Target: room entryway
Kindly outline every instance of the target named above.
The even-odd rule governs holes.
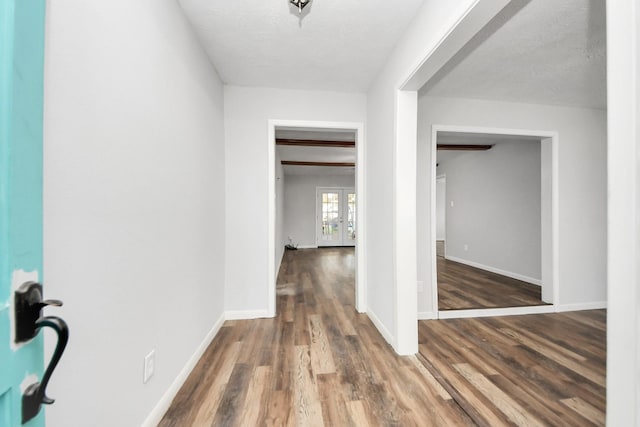
[[[273,255],[273,270],[269,275],[269,313],[276,314],[276,278],[285,254],[285,248],[291,250],[302,250],[321,247],[355,247],[355,308],[360,312],[364,312],[366,307],[365,284],[365,227],[364,214],[366,210],[364,185],[365,171],[359,160],[364,158],[364,127],[362,123],[341,122],[269,120],[270,154],[269,159],[270,197],[269,222],[271,226],[269,237],[270,259]]]

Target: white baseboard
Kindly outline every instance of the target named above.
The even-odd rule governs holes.
[[[224,323],[225,317],[224,312],[216,322],[177,376],[151,412],[142,424],[142,427],[153,427],[157,426],[169,408],[173,400],[193,369],[217,334]]]
[[[395,340],[393,336],[375,314],[372,310],[368,309],[366,314],[370,319],[375,326],[386,341],[395,349]]]
[[[270,318],[275,316],[269,314],[268,310],[241,310],[235,311],[231,310],[225,312],[225,320],[243,320],[265,318]]]
[[[565,304],[560,304],[557,309],[558,312],[579,311],[585,310],[606,309],[607,307],[607,301],[600,301],[598,302],[583,303]]]
[[[518,280],[539,286],[543,285],[542,284],[541,280],[533,278],[516,273],[511,272],[488,266],[475,262],[448,255],[445,255],[445,259],[467,265],[494,273],[498,274]]]
[[[319,247],[316,245],[300,245],[296,247],[299,249],[316,249]]]
[[[459,318],[482,317],[504,316],[532,314],[553,313],[557,311],[553,305],[545,305],[543,306],[530,306],[518,307],[498,308],[476,309],[452,310],[440,310],[438,313],[438,319],[454,319]]]
[[[438,312],[438,319],[451,319],[460,318],[481,317],[506,316],[514,315],[537,314],[588,310],[607,309],[607,301],[556,305],[532,306],[518,307],[498,308],[476,309],[454,310],[442,310]],[[421,313],[418,315],[427,314],[432,313]]]
[[[437,319],[438,317],[436,313],[432,312],[418,312],[418,320],[430,320]]]

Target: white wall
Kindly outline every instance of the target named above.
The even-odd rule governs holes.
[[[47,314],[63,316],[71,326],[68,348],[51,381],[48,393],[56,399],[55,405],[46,407],[48,426],[140,426],[223,314],[225,241],[223,87],[175,0],[155,0],[95,2],[64,0],[48,4],[46,38],[44,162],[44,260],[46,297],[63,299],[65,307],[47,310]],[[142,383],[143,357],[152,349],[156,349],[156,372],[147,384]],[[47,336],[48,352],[54,344]]]
[[[237,316],[266,316],[268,312],[268,262],[272,262],[266,255],[268,251],[268,120],[301,120],[320,121],[365,122],[365,94],[285,90],[274,89],[225,86],[226,184],[227,233],[226,248],[227,252],[225,306]]]
[[[640,426],[640,196],[640,118],[640,10],[637,0],[607,1],[607,54],[609,166],[608,171],[608,291],[609,299],[607,322],[607,425],[614,426],[621,425]]]
[[[447,177],[447,204],[445,202],[447,231],[447,257],[459,261],[470,262],[506,272],[522,279],[539,283],[541,275],[541,142],[501,141],[486,151],[463,151],[445,152],[446,160],[441,160],[443,151],[438,152],[438,174],[444,173]],[[426,264],[428,260],[421,260],[419,266]]]
[[[287,175],[285,189],[285,212],[284,237],[287,243],[290,235],[294,245],[307,246],[316,246],[316,187],[355,187],[355,175]]]
[[[419,311],[430,311],[432,294],[430,287],[431,263],[423,261],[430,259],[429,230],[430,211],[428,207],[429,199],[431,125],[436,124],[518,129],[545,131],[557,131],[559,135],[559,261],[559,279],[560,285],[559,304],[569,308],[572,304],[599,303],[606,300],[606,111],[466,99],[436,98],[421,96],[419,100],[418,157],[418,237],[419,280],[425,280],[424,294],[419,295]]]

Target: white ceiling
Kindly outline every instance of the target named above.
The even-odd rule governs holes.
[[[420,92],[433,96],[463,97],[606,109],[606,45],[605,0],[515,0],[454,57]]]
[[[306,7],[301,20],[296,9],[286,0],[251,1],[247,0],[179,0],[224,83],[234,85],[359,92],[366,91],[424,0],[406,0],[399,2],[384,0],[314,0]]]
[[[476,133],[456,132],[438,131],[437,136],[437,144],[477,145],[489,145],[504,141],[515,142],[540,141],[541,137],[533,136],[510,135],[502,134]]]
[[[291,139],[321,140],[326,141],[343,141],[354,142],[356,133],[355,130],[332,129],[296,128],[277,128],[275,134],[276,138]]]
[[[355,167],[338,167],[316,166],[304,166],[284,165],[283,168],[285,176],[297,175],[323,176],[328,175],[330,176],[343,175],[355,176]]]
[[[356,152],[354,147],[320,147],[277,145],[276,150],[280,160],[318,162],[356,162]],[[355,141],[355,131],[351,130],[332,129],[288,128],[277,128],[276,133],[276,138],[333,141]],[[283,165],[285,175],[352,175],[356,172],[354,167],[303,166]]]
[[[456,132],[438,132],[437,137],[437,144],[472,145],[496,145],[507,142],[528,143],[540,143],[542,138],[534,136],[509,135],[501,134],[487,134]],[[469,151],[441,150],[437,150],[437,165],[444,165],[449,161],[459,156],[465,155]]]

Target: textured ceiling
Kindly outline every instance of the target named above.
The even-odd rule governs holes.
[[[606,108],[606,45],[605,0],[514,0],[440,71],[420,92],[433,96],[461,97],[597,108]]]
[[[236,85],[319,90],[362,92],[366,91],[424,0],[406,0],[399,2],[384,0],[313,0],[300,18],[296,9],[286,0],[251,1],[247,0],[179,0],[224,83]]]

